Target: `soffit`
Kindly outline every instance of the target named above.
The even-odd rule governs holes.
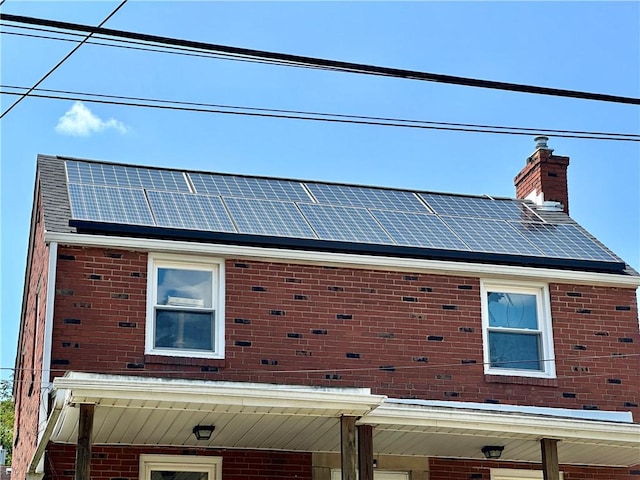
[[[260,449],[313,452],[340,452],[340,415],[360,416],[359,423],[374,425],[374,454],[482,458],[481,447],[488,444],[505,445],[502,460],[540,462],[540,438],[557,438],[560,463],[627,466],[638,462],[640,443],[640,425],[635,424],[551,418],[543,415],[514,415],[437,407],[412,408],[386,403],[383,397],[368,394],[364,389],[288,389],[265,385],[246,388],[246,395],[242,395],[243,384],[215,385],[219,382],[200,382],[196,384],[171,384],[164,394],[159,388],[165,381],[151,383],[146,378],[137,385],[113,382],[101,377],[98,389],[95,378],[68,382],[56,380],[60,414],[51,429],[50,441],[62,443],[76,443],[80,403],[96,404],[93,435],[93,444],[134,445]],[[197,441],[191,432],[194,425],[215,425],[215,431],[210,441]]]

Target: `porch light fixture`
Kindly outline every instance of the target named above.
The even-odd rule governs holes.
[[[504,449],[504,446],[484,446],[481,450],[484,455],[487,459],[499,459],[501,456]]]
[[[208,440],[211,438],[212,434],[215,429],[215,425],[197,425],[193,427],[193,433],[197,440]]]

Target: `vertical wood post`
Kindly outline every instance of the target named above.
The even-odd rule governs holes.
[[[560,480],[560,476],[559,467],[557,446],[558,440],[554,439],[548,439],[544,438],[540,440],[542,457],[543,476],[544,480]]]
[[[91,404],[81,404],[80,408],[78,430],[78,436],[76,452],[75,480],[90,480],[91,443],[95,405]]]
[[[342,480],[357,480],[356,463],[356,417],[350,416],[340,416],[341,434],[341,462]]]
[[[369,425],[357,425],[358,441],[358,462],[359,480],[374,480],[373,461],[373,426]]]

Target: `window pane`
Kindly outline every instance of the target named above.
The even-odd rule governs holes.
[[[495,332],[489,332],[489,341],[490,359],[491,367],[534,370],[543,371],[540,355],[541,350],[540,345],[540,339],[539,335],[509,333]]]
[[[536,307],[536,295],[530,294],[507,293],[495,292],[488,292],[489,325],[492,327],[504,327],[524,329],[538,329],[538,323]]]
[[[151,472],[151,480],[208,480],[208,474],[205,472],[186,472],[164,471],[155,471],[155,470]]]
[[[156,314],[155,343],[155,348],[169,348],[212,351],[214,342],[213,335],[214,330],[213,326],[214,314],[211,312],[199,312],[168,310],[157,309]]]
[[[212,271],[207,271],[189,270],[165,268],[158,268],[157,303],[160,305],[166,305],[185,306],[197,308],[212,308]]]

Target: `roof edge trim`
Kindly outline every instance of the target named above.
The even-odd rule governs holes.
[[[285,262],[299,262],[313,264],[330,265],[362,269],[374,269],[441,274],[498,278],[542,279],[547,282],[572,283],[592,285],[618,286],[631,288],[640,287],[640,276],[543,268],[422,259],[360,254],[259,247],[144,238],[122,236],[96,235],[86,235],[74,233],[46,232],[45,242],[57,242],[62,245],[90,246],[120,249],[135,249],[147,251],[205,254],[231,258],[240,257],[264,261]]]

